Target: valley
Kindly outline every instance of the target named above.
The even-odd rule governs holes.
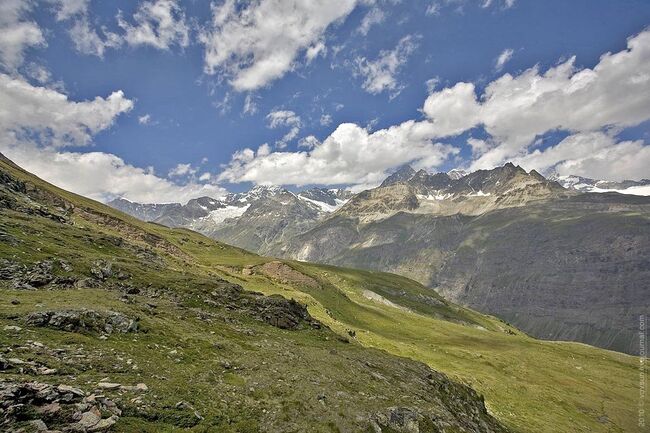
[[[455,302],[504,319],[537,338],[575,341],[632,354],[639,354],[638,316],[649,308],[647,293],[650,288],[650,197],[608,192],[595,193],[566,188],[534,171],[528,172],[511,164],[491,170],[429,174],[423,170],[417,172],[409,166],[402,167],[377,187],[336,202],[338,207],[328,212],[318,212],[296,194],[279,188],[259,198],[241,215],[213,224],[204,224],[195,220],[180,225],[197,230],[209,236],[262,254],[356,268],[393,272],[416,280]]]
[[[429,420],[455,425],[456,431],[509,431],[526,432],[586,431],[638,431],[634,419],[637,379],[636,358],[573,343],[542,342],[529,337],[500,320],[450,303],[415,281],[395,275],[266,258],[209,239],[197,233],[139,221],[93,201],[62,191],[24,172],[7,161],[0,161],[2,177],[2,248],[3,272],[0,318],[2,322],[3,384],[28,380],[77,387],[89,393],[96,387],[121,409],[114,426],[121,431],[174,431],[180,428],[217,426],[223,431],[266,431],[282,426],[282,431],[303,431],[306,422],[311,431],[356,430],[399,427],[400,420],[417,421],[422,431],[435,431]],[[116,312],[139,324],[108,333],[106,325],[57,328],[60,319],[35,327],[26,317],[35,312],[72,312],[87,311]],[[465,383],[484,396],[488,413],[483,412],[480,396],[455,382]],[[143,382],[148,391],[134,391]],[[282,299],[296,299],[296,306]]]

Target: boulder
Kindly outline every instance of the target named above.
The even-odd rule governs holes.
[[[104,312],[100,312],[92,310],[53,310],[47,311],[30,313],[25,320],[27,325],[52,328],[72,332],[80,332],[103,333],[109,334],[114,333],[120,333],[137,332],[139,328],[138,318],[132,319],[121,313],[110,311]]]
[[[104,260],[96,260],[93,264],[89,272],[97,279],[103,281],[109,278],[113,275],[112,263],[108,261]]]

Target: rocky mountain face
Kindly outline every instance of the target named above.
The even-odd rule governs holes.
[[[454,179],[445,173],[429,174],[421,170],[408,179],[395,182],[358,194],[339,210],[273,252],[290,258],[394,272],[416,279],[454,301],[506,319],[530,334],[545,339],[574,340],[629,353],[638,353],[638,316],[650,307],[650,198],[609,193],[595,194],[569,190],[533,171],[529,173],[511,164],[491,170],[481,170]]]
[[[295,193],[277,186],[257,186],[246,192],[228,195],[219,199],[206,197],[191,200],[186,204],[147,204],[133,203],[124,199],[112,200],[108,205],[142,220],[155,222],[171,227],[183,227],[192,229],[211,237],[244,248],[263,253],[269,251],[271,246],[309,229],[318,221],[344,204],[353,195],[347,190],[314,188]]]
[[[604,180],[598,180],[579,176],[571,175],[562,176],[558,175],[551,175],[549,178],[556,181],[566,188],[582,192],[618,192],[624,194],[650,196],[650,179],[634,180],[625,180],[620,182]]]

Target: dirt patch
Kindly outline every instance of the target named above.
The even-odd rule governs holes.
[[[277,261],[272,261],[257,267],[256,269],[259,273],[278,280],[283,283],[293,284],[305,286],[313,289],[317,289],[321,288],[320,284],[313,278],[297,271],[284,263]]]

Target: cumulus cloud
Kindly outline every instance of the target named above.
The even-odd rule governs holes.
[[[648,178],[650,163],[650,146],[645,145],[641,140],[617,142],[616,138],[604,132],[589,132],[570,135],[556,145],[543,150],[538,149],[522,157],[515,158],[514,162],[528,169],[533,168],[546,173],[554,172],[560,175],[576,175],[598,179],[619,180]]]
[[[189,43],[189,28],[186,23],[185,14],[175,0],[156,0],[143,2],[133,16],[134,25],[128,22],[118,13],[118,24],[125,32],[123,38],[126,43],[132,46],[147,45],[163,50],[168,50],[173,44],[182,47],[187,47]]]
[[[364,77],[365,79],[362,85],[363,89],[372,94],[378,94],[385,91],[389,91],[394,98],[401,90],[396,77],[401,67],[407,62],[410,55],[414,52],[417,47],[416,37],[409,35],[401,39],[393,50],[383,50],[375,60],[369,60],[363,56],[356,59],[357,73]]]
[[[67,190],[104,202],[121,196],[132,201],[147,203],[176,202],[186,203],[189,199],[203,196],[220,197],[227,192],[217,185],[192,182],[180,185],[156,175],[151,167],[144,169],[128,164],[116,155],[102,152],[63,152],[52,149],[44,149],[28,143],[23,143],[18,146],[2,147],[2,152],[19,165],[49,182]]]
[[[178,177],[197,174],[197,169],[193,167],[190,163],[179,163],[173,168],[169,171],[168,176],[171,177]]]
[[[111,126],[118,115],[130,111],[134,102],[125,97],[123,91],[115,91],[106,98],[98,97],[92,100],[79,102],[70,101],[66,95],[50,88],[33,86],[22,79],[0,74],[0,106],[13,108],[9,110],[0,110],[0,140],[7,141],[26,136],[32,137],[37,136],[42,143],[54,146],[87,145],[94,134]]]
[[[504,49],[500,54],[495,61],[495,70],[497,71],[501,71],[506,63],[511,60],[512,57],[514,52],[513,49]]]
[[[357,0],[334,0],[322,2],[308,2],[296,0],[254,0],[243,6],[232,0],[226,0],[222,5],[212,5],[212,22],[209,28],[202,32],[200,38],[205,46],[204,63],[206,73],[211,74],[217,73],[227,78],[236,91],[249,91],[262,87],[279,78],[296,67],[296,59],[300,53],[309,49],[312,60],[323,48],[318,48],[327,28],[334,23],[345,18],[356,6]]]
[[[313,146],[312,150],[293,152],[263,152],[246,149],[235,154],[227,168],[220,174],[219,179],[234,182],[250,181],[260,184],[294,184],[298,185],[311,184],[371,184],[380,182],[387,174],[387,169],[409,162],[421,167],[434,167],[439,165],[449,156],[457,153],[458,149],[448,145],[432,142],[426,130],[422,130],[418,122],[408,121],[399,125],[371,133],[358,125],[347,123],[339,125],[334,132],[321,143],[316,140],[310,141]]]
[[[645,31],[627,40],[627,49],[616,53],[605,53],[593,69],[576,69],[574,57],[542,73],[537,66],[527,70],[516,76],[505,74],[487,85],[484,93],[479,98],[472,83],[458,83],[454,86],[431,94],[424,104],[423,111],[431,120],[437,136],[455,135],[481,125],[491,137],[489,149],[485,149],[471,165],[471,169],[490,168],[512,159],[525,156],[537,137],[555,129],[576,133],[594,132],[610,128],[623,128],[637,125],[650,118],[650,94],[647,90],[650,83],[650,31]]]
[[[36,22],[27,20],[25,16],[34,7],[34,2],[27,0],[3,0],[0,4],[0,65],[12,72],[24,62],[24,52],[31,47],[37,47],[46,45],[45,39],[42,31]]]
[[[150,123],[151,121],[151,116],[150,114],[146,114],[138,117],[138,122],[143,125],[146,125]]]
[[[483,94],[479,96],[473,83],[462,83],[429,94],[421,110],[424,119],[406,121],[398,125],[372,132],[355,124],[345,123],[338,126],[333,133],[322,141],[304,142],[308,149],[294,152],[274,152],[246,149],[237,153],[220,176],[221,180],[284,184],[343,184],[370,185],[381,180],[389,169],[408,162],[420,167],[435,168],[449,157],[459,153],[459,148],[437,142],[481,126],[487,134],[487,139],[468,138],[467,143],[472,149],[473,157],[469,169],[490,168],[511,160],[530,169],[611,179],[647,177],[647,169],[650,165],[650,147],[641,140],[617,142],[616,135],[622,129],[637,125],[650,119],[650,31],[645,31],[629,39],[625,50],[617,53],[605,53],[593,69],[576,69],[574,57],[542,73],[536,66],[516,76],[506,74],[488,84]],[[557,130],[569,132],[569,136],[557,144],[542,150],[535,148],[538,137]]]
[[[113,92],[106,98],[98,97],[88,101],[72,101],[64,94],[50,88],[33,86],[22,79],[0,74],[0,107],[12,107],[12,111],[0,109],[0,151],[26,169],[62,188],[99,200],[109,200],[116,197],[125,197],[131,200],[144,202],[183,201],[204,195],[221,196],[225,191],[219,186],[192,181],[180,185],[157,176],[151,168],[138,168],[111,154],[102,152],[81,153],[63,150],[63,146],[81,146],[91,144],[93,135],[112,126],[118,116],[131,110],[134,104],[120,91]]]

